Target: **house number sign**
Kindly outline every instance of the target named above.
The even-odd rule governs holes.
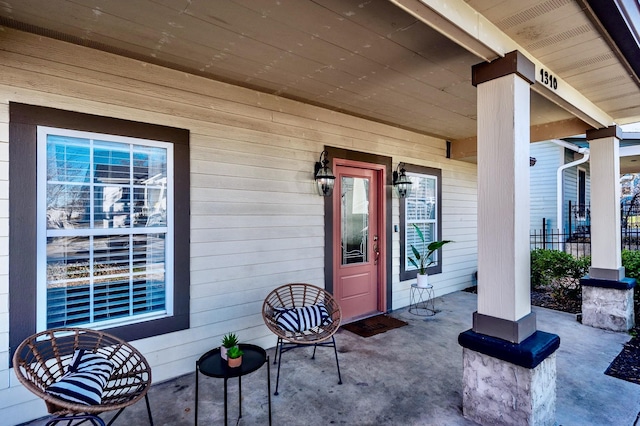
[[[541,83],[554,90],[557,90],[558,86],[558,82],[556,77],[545,69],[541,68],[539,73],[540,81]]]

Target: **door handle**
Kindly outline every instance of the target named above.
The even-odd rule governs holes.
[[[378,237],[376,234],[374,237],[373,252],[374,250],[374,265],[377,265],[378,263],[380,252],[379,253],[378,242]]]

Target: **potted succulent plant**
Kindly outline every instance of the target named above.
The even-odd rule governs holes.
[[[234,346],[230,348],[229,348],[227,352],[228,360],[228,366],[231,368],[235,368],[239,367],[242,363],[242,358],[243,352],[240,348],[239,346]]]
[[[413,225],[422,244],[421,250],[418,250],[413,244],[411,247],[414,257],[408,257],[408,261],[418,269],[417,282],[417,287],[425,288],[429,286],[428,281],[427,268],[436,262],[432,257],[436,251],[446,244],[452,242],[451,240],[433,241],[426,245],[424,236],[420,228],[415,223]]]
[[[238,340],[237,336],[233,333],[228,333],[223,336],[222,341],[222,346],[220,347],[222,359],[227,360],[227,357],[228,349],[238,345]]]

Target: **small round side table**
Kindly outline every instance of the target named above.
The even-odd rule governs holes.
[[[270,375],[269,358],[264,349],[258,346],[250,344],[240,344],[239,347],[244,352],[241,366],[236,368],[229,368],[226,361],[221,358],[220,347],[213,349],[202,355],[196,363],[195,416],[195,424],[198,425],[198,405],[199,373],[203,374],[210,377],[224,378],[224,406],[225,426],[228,424],[227,395],[227,382],[229,378],[238,377],[239,391],[239,417],[238,422],[242,417],[242,377],[259,369],[265,364],[267,365],[267,385],[269,425],[272,425],[271,410]]]
[[[415,283],[411,285],[410,294],[410,299],[409,312],[416,315],[423,316],[432,316],[436,314],[434,299],[434,294],[433,285],[430,284],[426,287],[420,287]]]

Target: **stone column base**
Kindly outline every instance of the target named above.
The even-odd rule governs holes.
[[[459,341],[463,347],[463,413],[465,417],[482,425],[518,425],[554,426],[555,422],[556,394],[556,358],[555,351],[560,345],[558,336],[539,331],[519,345],[468,331],[460,335]]]
[[[624,278],[619,281],[585,278],[580,281],[582,285],[582,323],[589,326],[618,332],[627,331],[634,327],[635,322],[634,311],[634,290],[636,279]]]

